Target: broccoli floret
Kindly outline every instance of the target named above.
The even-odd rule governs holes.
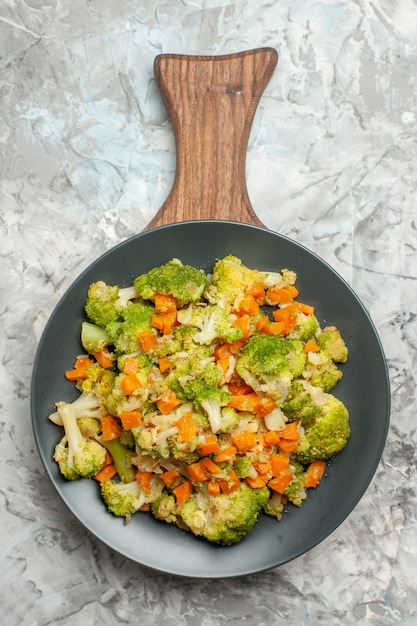
[[[252,489],[243,482],[238,489],[229,494],[221,494],[217,496],[207,496],[202,493],[193,493],[189,499],[182,505],[179,511],[179,515],[182,521],[195,535],[205,537],[208,541],[224,545],[229,545],[239,542],[252,530],[260,512],[266,504],[269,498],[269,488]]]
[[[85,307],[85,311],[89,320],[98,326],[104,328],[109,324],[120,319],[121,313],[129,301],[139,297],[136,291],[133,287],[123,288],[119,288],[119,286],[112,286],[108,285],[103,281],[98,281],[91,284],[88,291]]]
[[[173,259],[161,266],[153,268],[148,272],[136,278],[134,282],[134,285],[140,296],[146,300],[154,300],[155,294],[161,294],[172,295],[175,299],[178,307],[180,308],[191,302],[199,300],[208,286],[208,280],[204,271],[184,264],[178,259]]]
[[[249,338],[242,349],[236,361],[236,370],[243,380],[255,390],[264,393],[275,401],[277,405],[282,404],[288,393],[292,379],[300,375],[305,366],[306,356],[303,352],[302,343],[296,339],[292,341],[276,336],[260,334]]]
[[[151,511],[155,518],[170,524],[179,525],[179,520],[176,514],[177,508],[175,497],[171,494],[165,489],[151,504]]]
[[[291,421],[298,421],[303,424],[311,422],[314,419],[320,414],[320,408],[314,401],[303,382],[296,380],[293,383],[286,399],[282,406],[282,410],[290,422]]]
[[[206,293],[207,299],[214,304],[217,304],[228,311],[237,308],[239,299],[244,295],[245,290],[249,288],[255,283],[262,282],[262,274],[257,270],[250,269],[244,265],[240,259],[233,255],[229,255],[215,262],[213,269],[211,284]]]
[[[297,339],[305,342],[308,340],[313,338],[316,333],[319,329],[319,323],[317,319],[314,315],[306,315],[302,313],[298,313],[295,326],[290,332],[287,336],[290,339]]]
[[[342,402],[330,394],[326,394],[325,403],[320,406],[320,414],[317,416],[312,424],[306,427],[304,434],[300,439],[295,459],[304,464],[310,463],[315,460],[326,460],[343,449],[347,442],[350,435],[349,415],[347,409]]]
[[[284,506],[282,502],[281,496],[282,495],[276,492],[272,492],[272,494],[262,510],[267,515],[276,518],[279,522],[282,518],[282,513]]]
[[[293,479],[289,484],[284,491],[284,495],[287,497],[290,502],[296,506],[301,506],[302,502],[307,496],[305,487],[304,486],[304,480],[305,472],[304,468],[302,464],[292,460],[290,465],[290,469],[293,473]]]
[[[208,345],[217,339],[231,343],[237,341],[243,337],[243,333],[241,329],[234,326],[235,317],[229,314],[225,309],[218,305],[196,306],[191,305],[186,309],[179,311],[177,315],[177,319],[181,324],[196,327],[200,330],[193,335],[193,341],[199,344],[203,344]]]
[[[222,432],[223,425],[230,429],[231,415],[228,409],[224,414],[223,413],[231,397],[230,393],[224,389],[219,387],[215,388],[208,388],[202,387],[199,391],[194,400],[195,405],[197,410],[203,410],[207,416],[213,433]]]
[[[92,355],[103,350],[112,344],[112,340],[105,330],[105,329],[93,323],[83,321],[81,328],[81,341],[82,345],[87,352]]]
[[[307,356],[307,361],[306,366],[303,372],[303,377],[309,381],[311,385],[322,388],[326,392],[331,391],[344,374],[342,372],[331,358],[330,354],[325,350],[321,350],[318,352],[309,352]]]
[[[142,508],[146,504],[150,504],[153,500],[157,498],[162,491],[164,485],[158,476],[154,475],[151,480],[149,493],[140,487],[136,480],[126,483],[117,482],[112,480],[107,480],[101,484],[101,494],[108,510],[116,516],[123,517],[128,521],[131,515]]]
[[[239,457],[237,461],[236,461],[234,465],[234,469],[236,473],[239,478],[244,479],[251,475],[253,471],[253,467],[251,458],[246,455],[245,456]]]
[[[98,400],[101,406],[105,407],[108,395],[112,392],[116,377],[116,373],[112,370],[103,368],[99,363],[95,363],[89,367],[87,371],[87,379],[77,381],[76,386],[78,390],[85,394],[93,394]]]
[[[96,474],[104,465],[106,454],[105,448],[96,441],[92,439],[87,439],[83,436],[77,423],[76,413],[73,404],[62,402],[57,402],[57,410],[64,427],[64,436],[55,448],[53,458],[58,464],[61,474],[68,480],[77,480],[81,478],[90,478]]]
[[[217,386],[221,378],[221,371],[215,366],[214,358],[210,349],[206,346],[199,346],[195,345],[187,352],[180,352],[175,358],[171,359],[171,368],[169,373],[165,380],[166,386],[173,391],[181,400],[185,400],[194,398],[200,388],[211,387]]]
[[[90,417],[82,417],[77,419],[78,425],[83,436],[87,438],[95,438],[100,436],[101,432],[101,423],[98,418]]]
[[[139,366],[138,371],[134,374],[138,382],[138,386],[129,396],[125,391],[123,381],[127,375],[123,372],[116,376],[112,390],[106,399],[106,405],[107,411],[113,415],[118,416],[124,411],[139,409],[144,413],[146,406],[151,406],[152,404],[150,397],[151,389],[151,378],[155,388],[162,377],[158,369],[146,355],[135,355],[135,358],[138,362]],[[119,361],[120,364],[124,361]]]
[[[152,331],[156,333],[151,324],[151,319],[154,313],[154,308],[148,303],[140,301],[131,302],[124,308],[122,317],[106,326],[106,331],[111,338],[117,352],[122,353],[133,353],[140,350],[139,334],[144,331]]]
[[[321,333],[318,335],[317,342],[322,349],[322,350],[327,351],[333,361],[344,363],[348,357],[348,349],[338,329],[334,325],[323,329]]]
[[[103,410],[99,400],[95,394],[91,392],[83,392],[71,403],[77,419],[85,417],[100,418],[103,414]],[[64,426],[62,420],[58,411],[56,411],[47,416],[51,421],[60,426]],[[60,404],[59,402],[55,404],[56,408]]]

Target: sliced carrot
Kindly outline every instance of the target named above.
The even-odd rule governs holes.
[[[136,374],[127,374],[122,377],[120,384],[122,389],[125,394],[129,396],[133,394],[141,385],[141,384]]]
[[[305,345],[303,350],[305,353],[312,352],[316,352],[320,351],[320,347],[316,342],[312,340],[308,340]]]
[[[230,393],[234,396],[241,395],[245,395],[254,392],[253,388],[249,385],[245,383],[242,379],[233,381],[227,384],[227,387]]]
[[[207,485],[207,490],[209,495],[211,495],[216,496],[220,494],[220,485],[218,481],[209,481]]]
[[[221,450],[216,454],[215,458],[215,462],[219,463],[224,462],[229,462],[234,460],[236,456],[237,449],[233,446],[229,446]]]
[[[244,344],[245,343],[243,339],[241,339],[229,344],[228,343],[229,349],[232,355],[237,355],[240,351]]]
[[[151,325],[156,328],[160,330],[163,335],[170,334],[173,328],[177,321],[177,314],[176,310],[174,311],[170,311],[166,313],[153,315],[151,319]]]
[[[154,300],[154,304],[155,312],[163,314],[165,313],[172,312],[177,310],[176,302],[175,298],[171,295],[165,294],[155,294]]]
[[[214,349],[213,354],[216,360],[216,361],[221,359],[230,357],[232,353],[231,354],[230,348],[230,344],[224,343],[220,344]]]
[[[165,357],[161,357],[158,361],[158,366],[161,373],[165,373],[170,370],[171,365],[169,360]]]
[[[286,488],[293,479],[292,475],[288,473],[281,473],[279,476],[275,477],[268,482],[268,487],[277,492],[283,494]]]
[[[109,480],[115,476],[117,472],[115,466],[112,464],[107,464],[109,465],[105,465],[93,478],[98,482],[101,483],[105,482]]]
[[[261,332],[270,321],[268,316],[264,316],[257,321],[255,325],[257,330]]]
[[[259,305],[253,296],[248,294],[243,297],[239,303],[238,309],[234,311],[235,314],[241,316],[246,314],[251,316],[259,314],[260,309]]]
[[[214,474],[219,474],[223,471],[222,470],[216,463],[206,456],[201,462],[209,473]]]
[[[300,437],[299,422],[295,421],[294,422],[290,422],[285,425],[284,428],[279,431],[280,438],[297,441]]]
[[[297,304],[298,304],[299,311],[306,315],[313,315],[315,310],[313,306],[303,303],[298,302]]]
[[[76,359],[73,370],[68,370],[64,373],[67,380],[73,381],[86,379],[88,375],[88,369],[94,364],[89,357],[85,356],[81,356]]]
[[[255,433],[248,431],[241,431],[231,435],[232,442],[235,447],[240,452],[252,449],[257,445],[257,437]]]
[[[197,482],[204,482],[209,480],[209,476],[206,468],[202,460],[198,461],[198,462],[191,464],[187,466],[187,471],[191,478],[193,480]]]
[[[138,337],[142,348],[145,353],[150,351],[157,346],[158,342],[157,338],[152,330],[146,330],[148,331],[143,331],[139,333]]]
[[[175,470],[168,470],[166,471],[160,475],[160,477],[164,483],[168,488],[172,488],[173,486],[180,476],[179,472]]]
[[[120,419],[124,430],[129,430],[140,425],[142,421],[143,416],[141,411],[137,410],[132,410],[130,411],[122,411],[120,414]]]
[[[260,461],[254,463],[254,466],[259,475],[263,475],[268,474],[272,472],[272,463],[270,459],[268,459],[268,460],[264,462],[260,462]]]
[[[126,357],[123,362],[123,368],[122,370],[124,374],[135,374],[138,372],[139,368],[139,364],[138,360],[132,357]]]
[[[177,505],[180,505],[187,501],[190,497],[192,492],[192,482],[187,480],[182,483],[173,489],[173,492],[175,496]]]
[[[114,355],[107,350],[102,350],[95,353],[94,357],[99,364],[105,369],[109,369],[113,367],[114,359]]]
[[[260,417],[264,417],[273,411],[276,407],[276,406],[273,400],[269,398],[265,397],[260,399],[259,403],[256,408],[256,414]]]
[[[250,318],[248,314],[243,314],[239,317],[238,317],[234,323],[234,326],[238,328],[242,331],[243,335],[242,340],[246,340],[249,338],[251,330],[251,325]]]
[[[245,479],[247,484],[253,489],[256,489],[264,487],[266,485],[266,481],[260,476],[255,477],[257,478],[248,477]]]
[[[272,475],[275,477],[279,476],[282,472],[287,472],[289,467],[290,460],[288,456],[279,453],[277,454],[272,454],[270,457]]]
[[[122,432],[122,427],[116,417],[109,414],[104,416],[100,419],[101,423],[103,441],[110,441],[119,438]]]
[[[197,427],[192,417],[192,412],[187,412],[178,419],[175,423],[179,430],[177,437],[178,442],[189,442],[197,433]]]
[[[181,400],[177,397],[173,391],[169,391],[166,395],[164,395],[161,399],[156,402],[157,406],[160,412],[164,414],[168,414],[181,404]]]
[[[282,322],[271,322],[267,324],[262,328],[262,332],[268,335],[271,335],[276,336],[284,334],[286,332],[286,325]]]
[[[279,449],[283,452],[286,453],[291,453],[297,450],[298,446],[298,441],[280,438],[280,440],[278,444]]]
[[[135,477],[137,483],[138,483],[139,487],[143,489],[147,494],[151,493],[151,490],[150,485],[153,474],[152,472],[140,470],[136,472]]]
[[[231,469],[228,474],[227,479],[219,481],[220,487],[222,493],[227,495],[235,491],[240,488],[240,480],[235,471]]]
[[[231,397],[227,405],[228,407],[233,408],[238,411],[245,411],[253,413],[256,413],[260,400],[258,395],[254,392],[248,394],[233,396]]]
[[[253,283],[251,286],[245,289],[245,294],[253,297],[258,304],[261,305],[264,303],[265,291],[265,289],[262,283]]]
[[[272,287],[268,288],[266,295],[268,300],[273,303],[282,304],[291,303],[294,298],[298,296],[298,292],[297,288],[292,285],[289,285],[284,287]]]
[[[311,463],[308,467],[305,474],[304,481],[304,486],[308,488],[315,487],[317,486],[324,474],[325,468],[325,462],[321,460],[316,460]]]
[[[285,328],[284,331],[287,334],[294,328],[296,323],[299,310],[297,305],[298,304],[294,303],[282,308],[279,308],[273,311],[273,316],[275,321],[283,323]]]
[[[224,357],[226,358],[221,358],[216,361],[218,368],[225,374],[228,372],[230,364],[230,357]]]
[[[275,446],[279,443],[280,439],[279,433],[276,431],[271,430],[267,432],[264,436],[264,444],[266,447]]]
[[[220,447],[216,435],[208,435],[205,439],[203,443],[198,446],[198,450],[202,455],[206,455],[216,453],[220,450]]]

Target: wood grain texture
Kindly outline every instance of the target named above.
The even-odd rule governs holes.
[[[163,54],[156,57],[154,67],[156,79],[171,117],[175,135],[177,157],[175,178],[170,194],[147,228],[183,221],[206,219],[230,220],[263,226],[252,206],[247,192],[245,167],[248,140],[258,102],[277,64],[278,54],[274,48],[260,48],[239,53],[220,56],[197,56],[170,54]]]

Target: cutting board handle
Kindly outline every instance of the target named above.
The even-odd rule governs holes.
[[[154,64],[155,76],[163,98],[170,114],[175,135],[177,163],[174,182],[170,193],[160,210],[149,224],[148,228],[181,221],[208,219],[229,220],[263,226],[252,207],[247,191],[245,170],[247,146],[253,120],[259,100],[277,64],[278,54],[274,48],[260,48],[239,53],[219,56],[195,56],[176,54],[162,54],[156,57]]]

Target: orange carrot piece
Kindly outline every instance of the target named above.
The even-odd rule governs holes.
[[[222,469],[213,461],[210,458],[206,457],[201,461],[204,466],[209,473],[213,474],[218,474],[222,472]]]
[[[273,317],[276,322],[282,322],[285,327],[284,331],[287,335],[294,327],[296,323],[299,310],[297,305],[298,304],[294,303],[282,308],[279,308],[273,311]]]
[[[264,436],[264,445],[267,447],[274,446],[278,444],[280,440],[280,437],[278,432],[276,431],[272,431],[272,430],[267,432]]]
[[[202,460],[191,464],[187,466],[187,471],[191,478],[193,480],[197,482],[204,482],[209,480],[209,476],[206,468]]]
[[[160,475],[160,477],[164,483],[168,488],[172,488],[175,483],[180,476],[179,472],[175,470],[167,470],[167,471]]]
[[[83,379],[86,379],[88,374],[88,370],[93,363],[89,357],[85,356],[81,356],[76,359],[73,370],[67,370],[65,373],[65,377],[70,381],[74,381]]]
[[[290,460],[288,456],[279,453],[277,454],[272,454],[270,457],[272,475],[275,477],[279,476],[282,472],[287,472],[289,467]]]
[[[233,461],[235,459],[237,450],[234,446],[229,446],[221,450],[217,453],[215,457],[215,461],[216,463],[227,462]]]
[[[227,479],[219,481],[220,487],[222,493],[227,495],[235,491],[240,488],[240,480],[235,471],[231,469],[228,474]]]
[[[294,422],[290,422],[285,425],[284,428],[279,431],[280,438],[290,440],[297,441],[300,437],[299,422],[295,421]]]
[[[125,394],[129,396],[133,394],[141,385],[141,384],[136,374],[127,374],[122,377],[120,384],[122,389]]]
[[[298,296],[298,291],[293,285],[289,285],[281,288],[276,287],[272,287],[268,288],[267,293],[267,297],[269,301],[273,303],[282,304],[291,303],[294,298]]]
[[[255,299],[258,304],[262,305],[264,302],[265,293],[265,289],[262,283],[253,283],[251,286],[245,289],[245,294],[251,296]]]
[[[202,455],[206,455],[216,453],[220,450],[220,447],[216,435],[208,435],[203,443],[198,446],[198,450]]]
[[[109,369],[113,367],[114,357],[114,355],[107,350],[102,350],[95,353],[94,357],[99,364],[105,369]]]
[[[139,369],[139,365],[138,360],[132,357],[126,357],[123,362],[123,370],[122,370],[124,374],[135,374],[137,373]]]
[[[113,464],[110,464],[106,465],[95,475],[93,477],[97,482],[101,483],[105,482],[109,480],[115,476],[117,472],[115,467]]]
[[[192,491],[192,482],[187,480],[182,483],[173,489],[174,494],[178,505],[182,504],[188,500],[191,495]]]
[[[157,346],[158,342],[157,338],[151,330],[146,330],[148,331],[143,331],[139,333],[138,337],[142,348],[145,353],[150,351]]]
[[[209,481],[207,485],[207,490],[209,495],[211,495],[216,496],[220,494],[220,485],[218,481]]]
[[[138,470],[135,475],[136,482],[138,483],[139,487],[145,491],[148,495],[151,491],[150,485],[153,473],[148,471],[144,471]]]
[[[292,475],[288,473],[281,473],[279,476],[275,477],[268,482],[268,487],[277,492],[283,494],[286,488],[293,479]]]
[[[268,335],[271,335],[276,336],[284,334],[286,331],[286,325],[282,322],[271,322],[267,324],[262,328],[262,332]]]
[[[313,315],[315,310],[313,306],[303,303],[298,302],[297,304],[298,304],[299,311],[306,315]]]
[[[259,475],[263,475],[268,474],[272,472],[272,463],[270,459],[268,459],[268,460],[264,462],[260,462],[260,461],[254,463],[254,466]]]
[[[242,340],[246,340],[249,338],[251,330],[251,325],[250,318],[248,314],[243,314],[239,317],[238,317],[234,323],[234,326],[238,328],[242,331],[243,335]]]
[[[170,333],[174,325],[176,325],[177,318],[177,314],[176,310],[172,311],[166,313],[153,315],[151,319],[151,325],[156,328],[160,330],[163,335],[171,334]]]
[[[264,487],[266,485],[266,481],[260,476],[255,477],[257,478],[248,477],[245,479],[247,484],[253,489],[256,489]]]
[[[242,339],[229,344],[228,343],[229,349],[232,355],[237,355],[240,351],[244,344],[244,340]]]
[[[171,365],[169,360],[165,357],[161,357],[158,361],[158,366],[160,370],[161,373],[165,373],[170,370]]]
[[[142,421],[143,416],[141,411],[136,409],[129,411],[122,411],[120,414],[120,419],[124,430],[129,430],[140,425]]]
[[[155,294],[154,301],[154,307],[156,313],[164,314],[169,312],[173,312],[177,310],[176,302],[175,298],[171,295],[165,294]]]
[[[325,468],[325,462],[321,460],[316,460],[311,463],[308,467],[305,474],[304,481],[304,485],[306,488],[315,487],[317,486],[324,474]]]
[[[253,413],[256,413],[260,400],[256,392],[246,394],[242,395],[232,396],[227,405],[229,407],[233,408],[238,411],[245,411]]]
[[[122,427],[116,417],[109,414],[104,416],[100,419],[101,423],[102,433],[102,437],[104,441],[110,441],[119,438],[122,432]]]
[[[281,438],[278,444],[279,449],[284,453],[291,453],[297,450],[298,446],[298,441],[286,439]]]
[[[177,397],[173,391],[169,391],[166,395],[164,395],[161,399],[156,402],[157,406],[160,412],[164,414],[168,414],[181,404],[181,400]]]
[[[257,330],[260,331],[262,331],[269,322],[270,321],[268,316],[264,316],[257,321],[255,325]]]
[[[254,392],[253,388],[249,385],[245,383],[242,379],[232,381],[226,385],[232,396],[245,395]]]
[[[189,442],[197,433],[197,427],[192,417],[192,412],[187,412],[178,419],[175,423],[179,430],[177,437],[178,442]]]
[[[260,417],[264,417],[273,411],[276,407],[276,406],[273,400],[269,398],[265,397],[261,399],[260,399],[259,403],[256,408],[256,414]]]
[[[307,341],[303,349],[303,350],[305,353],[312,352],[316,352],[320,351],[320,346],[314,341],[310,339],[310,340]]]
[[[231,439],[233,444],[239,452],[245,451],[254,448],[257,444],[257,437],[255,433],[248,431],[241,431],[231,435]]]
[[[251,316],[259,314],[260,309],[259,305],[255,299],[252,295],[245,295],[240,302],[237,310],[234,311],[234,313],[240,316],[246,314]]]

